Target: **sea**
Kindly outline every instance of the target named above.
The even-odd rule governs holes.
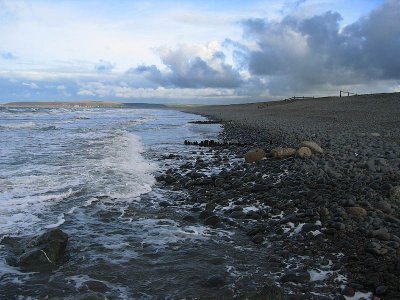
[[[0,242],[0,299],[88,299],[93,296],[102,299],[159,299],[228,298],[241,297],[237,292],[263,285],[264,256],[268,254],[248,246],[248,239],[245,235],[225,229],[212,228],[199,223],[189,224],[182,221],[182,216],[195,209],[178,203],[188,203],[180,200],[189,197],[184,190],[172,189],[156,183],[155,176],[170,168],[175,168],[205,151],[195,146],[184,146],[184,140],[218,139],[222,127],[218,124],[197,124],[192,122],[206,120],[202,116],[166,109],[102,108],[47,109],[33,108],[1,108],[0,109],[0,241],[7,237],[31,237],[57,227],[69,235],[66,261],[52,272],[28,272],[9,265],[6,259],[10,253]],[[215,288],[205,285],[211,277],[224,279],[222,287]],[[166,208],[159,205],[163,200],[172,204]],[[209,170],[210,174],[221,170]]]

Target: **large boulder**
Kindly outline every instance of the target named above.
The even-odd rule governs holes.
[[[303,147],[307,147],[314,153],[323,154],[324,151],[323,150],[320,145],[313,141],[303,141],[300,146]]]
[[[292,156],[296,154],[296,149],[292,148],[276,148],[271,151],[271,154],[274,159],[275,158],[279,159],[288,157]]]
[[[22,239],[10,238],[4,242],[14,255],[7,258],[7,262],[12,265],[30,271],[43,271],[52,269],[56,267],[64,260],[65,252],[68,240],[68,235],[59,229],[52,229],[37,237],[26,239]]]
[[[259,148],[256,148],[249,151],[245,154],[245,161],[249,163],[257,162],[258,161],[262,160],[265,156],[266,154],[264,150]]]
[[[304,158],[304,157],[308,157],[312,156],[312,152],[310,148],[306,147],[302,147],[298,149],[296,153],[297,156]]]

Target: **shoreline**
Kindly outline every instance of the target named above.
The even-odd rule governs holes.
[[[315,293],[332,296],[375,296],[381,299],[400,299],[400,202],[398,191],[400,184],[400,137],[398,124],[400,124],[400,94],[383,95],[372,95],[323,100],[315,99],[264,106],[254,104],[184,108],[184,111],[203,115],[210,119],[223,121],[224,129],[220,138],[225,142],[234,140],[244,144],[240,146],[213,147],[212,151],[229,151],[228,159],[239,158],[232,166],[214,177],[200,176],[197,183],[191,178],[168,183],[178,188],[183,188],[200,203],[204,204],[210,208],[202,213],[219,221],[212,226],[232,226],[247,232],[250,244],[273,249],[270,263],[279,275],[276,279],[285,292],[303,296],[293,297],[288,294],[289,299],[308,299]],[[276,147],[298,147],[303,140],[313,140],[323,147],[324,153],[305,158],[290,156],[280,159],[273,158],[270,153]],[[253,148],[261,148],[267,153],[266,158],[254,163],[244,163],[244,154]],[[222,211],[217,208],[228,203],[233,206],[229,211]],[[254,213],[243,210],[243,206],[256,205]],[[219,165],[218,158],[210,164]],[[290,263],[296,260],[296,266]]]

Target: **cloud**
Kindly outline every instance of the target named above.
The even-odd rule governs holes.
[[[22,85],[25,86],[26,86],[32,89],[39,89],[39,87],[36,83],[30,82],[32,83],[27,83],[23,82]]]
[[[243,33],[247,42],[256,41],[255,48],[247,47],[247,65],[250,75],[263,77],[266,81],[266,87],[274,94],[279,94],[329,89],[335,86],[367,84],[381,80],[393,80],[400,79],[400,14],[400,2],[396,0],[386,0],[383,5],[374,10],[368,15],[347,26],[342,28],[340,24],[342,19],[340,14],[336,12],[329,12],[319,15],[300,19],[292,16],[287,16],[280,21],[270,21],[263,19],[249,19],[243,22]]]
[[[115,65],[108,61],[100,60],[95,66],[95,70],[98,72],[103,73],[107,73],[112,71],[115,67]]]
[[[161,70],[154,65],[142,65],[129,71],[130,73],[135,72],[142,75],[149,80],[155,82],[164,87],[193,88],[235,88],[240,86],[244,82],[239,73],[230,65],[225,62],[225,55],[219,48],[219,44],[214,42],[205,46],[181,44],[177,49],[163,48],[158,48],[158,53],[165,69]]]
[[[0,56],[2,59],[9,60],[13,60],[17,59],[17,57],[14,53],[7,51],[2,51],[1,53],[0,51]]]
[[[133,87],[126,85],[113,83],[89,82],[81,85],[78,95],[83,96],[87,96],[105,99],[111,99],[115,98],[124,99],[152,99],[156,98],[169,99],[179,99],[202,98],[225,97],[236,97],[234,90],[230,89],[210,88],[199,89],[193,88],[167,88],[161,87],[153,88]]]

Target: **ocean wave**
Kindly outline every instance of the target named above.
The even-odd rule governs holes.
[[[22,123],[6,124],[0,124],[0,129],[27,129],[36,127],[36,123],[32,122],[26,122]]]

